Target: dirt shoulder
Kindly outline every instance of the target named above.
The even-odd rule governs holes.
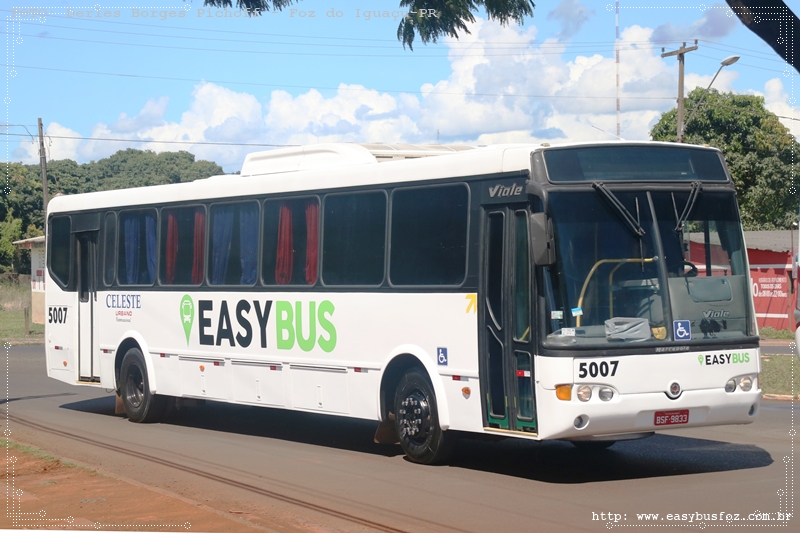
[[[259,531],[281,531],[281,527],[273,528],[243,510],[233,509],[226,513],[213,509],[208,505],[148,487],[139,483],[114,477],[49,456],[40,451],[9,442],[0,470],[0,476],[8,489],[3,492],[3,504],[9,512],[0,514],[0,529],[62,529],[152,531],[254,532]]]

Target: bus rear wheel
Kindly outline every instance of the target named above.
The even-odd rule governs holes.
[[[153,422],[158,420],[163,413],[166,405],[165,397],[152,394],[149,388],[149,382],[145,362],[141,350],[132,347],[125,355],[122,362],[120,377],[120,394],[125,412],[130,420],[134,422]]]
[[[438,409],[434,392],[427,376],[417,369],[412,369],[406,373],[397,386],[394,403],[395,426],[400,443],[408,459],[413,462],[423,464],[441,464],[449,458],[456,440],[453,432],[442,431],[438,418]]]

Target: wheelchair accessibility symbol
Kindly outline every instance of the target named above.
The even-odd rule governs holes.
[[[441,348],[437,348],[437,359],[438,365],[442,365],[446,366],[448,363],[448,359],[447,348],[443,348],[439,347]]]
[[[691,325],[689,320],[673,320],[674,340],[678,341],[691,340]]]

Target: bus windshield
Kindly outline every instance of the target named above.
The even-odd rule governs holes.
[[[611,192],[599,189],[592,191],[550,193],[550,203],[556,241],[557,262],[545,270],[546,328],[545,345],[551,347],[624,344],[634,342],[685,341],[713,342],[752,335],[745,251],[733,192],[703,192],[699,190],[676,192]]]

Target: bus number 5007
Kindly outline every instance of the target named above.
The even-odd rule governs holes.
[[[49,323],[65,323],[67,316],[67,307],[49,307],[48,320]]]
[[[615,375],[618,365],[618,361],[603,361],[599,363],[595,362],[588,363],[586,362],[579,362],[579,378],[584,378],[588,376],[594,378],[598,376],[606,377]]]

